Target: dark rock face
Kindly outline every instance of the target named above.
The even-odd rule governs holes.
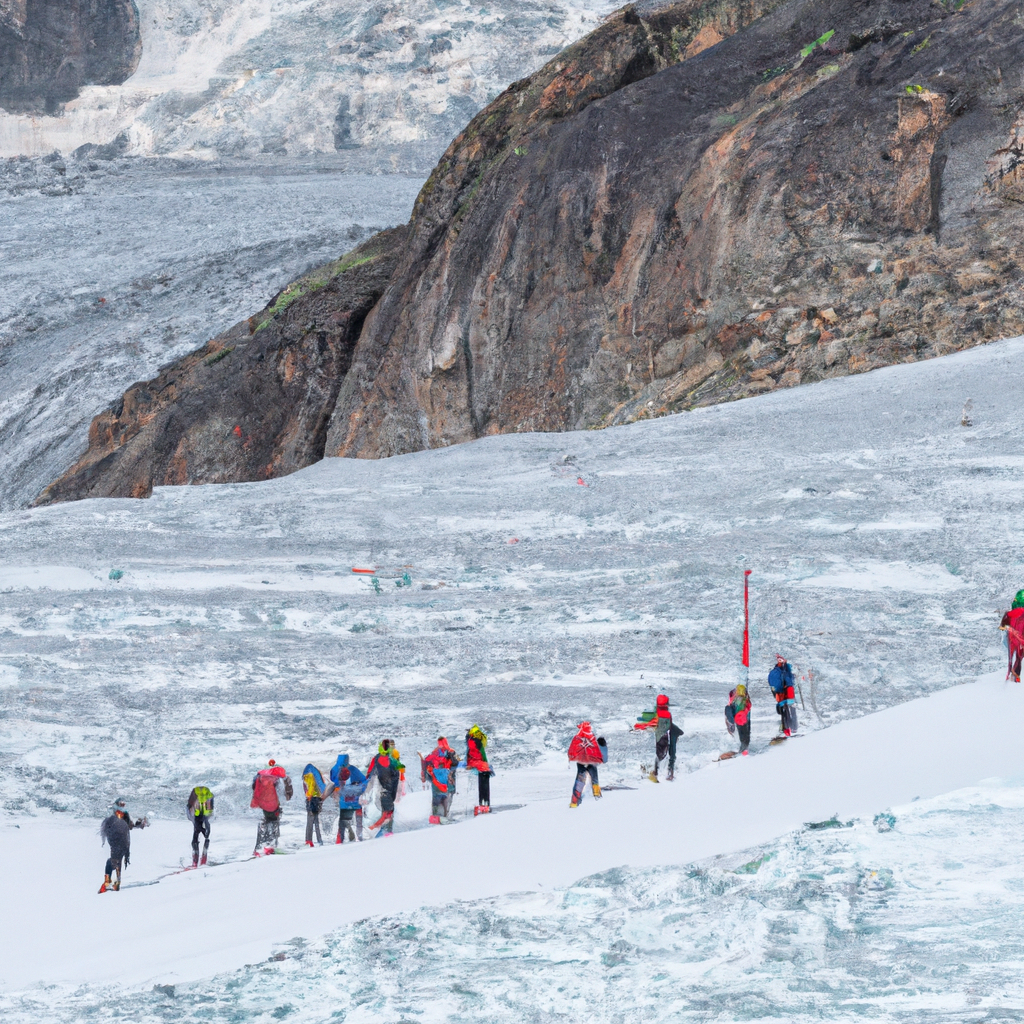
[[[0,0],[0,106],[12,112],[21,111],[56,113],[65,102],[76,97],[81,87],[88,84],[107,85],[123,83],[135,72],[142,54],[138,12],[133,0]]]
[[[266,443],[283,457],[232,458],[212,445],[185,461],[164,456],[163,432],[137,428],[140,411],[98,416],[87,454],[43,499],[147,492],[152,483],[255,479],[288,471],[324,455],[379,457],[510,431],[574,429],[618,423],[954,350],[1024,330],[1020,267],[1024,222],[1024,36],[1017,30],[1017,0],[962,6],[918,0],[687,1],[649,13],[628,7],[529,79],[515,83],[457,136],[420,194],[407,233],[382,256],[345,341],[345,357],[328,364],[306,352],[317,334],[294,327],[295,380],[288,392],[251,392],[252,416],[263,417]],[[217,415],[219,432],[240,421],[240,402],[226,386],[212,404],[192,363],[160,402],[172,438],[198,438]],[[331,417],[325,442],[291,443],[293,412],[271,407],[301,396],[310,437]],[[321,296],[323,318],[348,303],[344,289]],[[316,374],[337,372],[330,386],[308,385]],[[161,379],[129,392],[159,391]],[[304,317],[305,297],[287,316]]]
[[[116,405],[93,419],[87,453],[39,497],[39,503],[79,498],[117,496],[148,497],[154,485],[257,480],[287,474],[323,458],[329,417],[365,317],[382,292],[394,270],[405,227],[376,235],[343,258],[294,282],[258,315],[231,328],[198,351],[166,368],[155,380],[133,385]]]
[[[1024,36],[1014,27],[1019,8],[1012,1],[977,4],[956,12],[924,0],[789,2],[693,57],[558,117],[510,118],[520,95],[532,103],[543,82],[520,83],[473,121],[447,154],[417,204],[407,254],[363,332],[332,423],[327,454],[374,457],[515,430],[562,430],[614,423],[948,351],[1024,330],[1019,281],[1024,222],[1018,200],[1024,109]]]

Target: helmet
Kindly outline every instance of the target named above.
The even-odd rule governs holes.
[[[118,798],[113,804],[112,809],[113,813],[118,814],[127,814],[127,804],[125,798]]]
[[[660,694],[657,698],[656,703],[657,707],[667,707],[669,704],[669,697],[664,694]]]

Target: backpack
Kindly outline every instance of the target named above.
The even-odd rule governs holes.
[[[569,760],[577,763],[592,764],[598,764],[603,763],[605,759],[595,737],[590,729],[585,730],[581,729],[571,741],[568,752]]]
[[[270,812],[279,810],[280,806],[275,785],[276,777],[265,770],[259,772],[254,781],[253,794],[250,806]]]
[[[303,772],[302,778],[304,787],[304,792],[307,799],[312,798],[319,798],[323,796],[326,788],[322,775],[318,769],[312,764],[307,764]]]
[[[192,792],[192,798],[189,802],[189,807],[195,817],[202,815],[208,816],[212,814],[213,808],[213,795],[210,789],[204,786],[196,786]]]
[[[1015,609],[1024,607],[1024,589],[1017,592],[1010,608]]]

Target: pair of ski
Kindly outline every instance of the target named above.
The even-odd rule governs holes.
[[[769,740],[769,746],[780,746],[788,740],[797,737],[793,736],[778,735]],[[714,759],[715,763],[726,760],[732,759],[741,755],[736,751],[724,751],[719,757]]]

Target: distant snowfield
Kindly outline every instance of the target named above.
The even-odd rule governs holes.
[[[1019,549],[1024,413],[1012,386],[1024,349],[1020,338],[957,354],[602,432],[508,436],[382,461],[329,460],[287,478],[256,484],[159,489],[149,501],[101,500],[0,514],[0,849],[17,926],[0,931],[0,1008],[5,1020],[112,1020],[130,1005],[134,1020],[595,1020],[837,1020],[1012,1020],[1024,1015],[1019,965],[1024,788],[1019,739],[1021,687],[1007,685],[998,616],[1024,581]],[[155,823],[136,837],[128,881],[150,881],[189,855],[184,800],[195,783],[211,784],[219,799],[213,857],[236,862],[252,849],[249,779],[272,756],[297,774],[309,759],[325,768],[343,751],[364,764],[381,737],[395,737],[408,765],[440,735],[460,741],[473,721],[491,734],[496,815],[473,821],[466,778],[460,785],[455,826],[426,830],[425,793],[409,793],[395,838],[350,849],[301,850],[302,808],[289,809],[284,842],[296,855],[191,873],[101,898],[97,822],[118,794]],[[729,745],[721,708],[739,678],[743,569],[751,568],[753,757],[711,764]],[[683,727],[679,779],[656,787],[641,780],[651,741],[626,730],[659,690],[669,693]],[[582,717],[610,739],[606,799],[570,812],[566,745]],[[778,726],[765,680],[774,652],[786,652],[801,678],[803,737],[779,749],[767,745]],[[879,834],[870,819],[890,805],[897,828]],[[851,828],[802,830],[836,812]],[[973,427],[959,425],[965,399],[973,399]]]

